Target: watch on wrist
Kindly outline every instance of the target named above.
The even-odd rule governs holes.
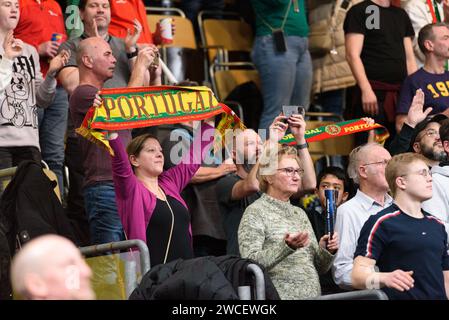
[[[299,144],[301,145],[297,144],[296,147],[297,148],[295,149],[300,150],[308,148],[308,143],[306,142],[303,144]]]
[[[138,54],[138,49],[136,46],[134,51],[130,53],[126,53],[128,59],[131,59],[137,56]]]

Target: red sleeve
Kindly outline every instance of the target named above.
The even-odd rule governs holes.
[[[33,46],[38,50],[38,46],[43,42],[50,41],[53,33],[58,33],[63,35],[61,41],[62,44],[66,39],[66,33],[64,24],[64,20],[61,8],[57,2],[53,0],[44,0],[40,5],[34,0],[19,0],[20,10],[20,18],[17,26],[14,30],[14,36],[19,39]],[[48,59],[40,59],[41,65],[41,70],[44,77],[48,68]]]
[[[112,35],[119,38],[125,38],[127,34],[127,29],[133,29],[133,20],[136,19],[142,24],[143,30],[138,42],[139,43],[153,43],[152,35],[146,18],[146,11],[142,0],[129,0],[125,2],[118,0],[110,0],[111,10],[111,20],[108,31]]]

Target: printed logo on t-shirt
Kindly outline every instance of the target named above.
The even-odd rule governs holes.
[[[40,62],[35,62],[32,56],[18,56],[13,63],[13,70],[10,85],[5,88],[4,95],[4,99],[0,105],[0,112],[2,125],[12,125],[18,128],[21,128],[25,126],[30,127],[37,128],[38,126],[37,110],[36,105],[34,88],[35,70],[35,64]]]
[[[431,91],[433,99],[434,98],[439,98],[440,96],[447,97],[449,96],[449,81],[444,81],[446,82],[440,81],[433,84],[428,84],[427,87],[428,90]]]
[[[48,13],[53,16],[60,16],[58,14],[54,12],[50,9],[49,11],[48,9]]]

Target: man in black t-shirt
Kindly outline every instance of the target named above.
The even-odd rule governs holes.
[[[392,135],[395,131],[394,123],[395,117],[395,101],[402,82],[406,76],[417,70],[416,62],[413,51],[412,40],[414,32],[411,22],[407,14],[403,9],[391,5],[391,0],[368,0],[353,6],[348,12],[344,24],[347,59],[358,85],[354,93],[352,109],[352,116],[356,118],[367,116],[373,117],[378,122],[386,125]]]
[[[239,255],[239,249],[237,232],[243,213],[248,206],[260,197],[259,187],[259,183],[257,179],[258,162],[256,162],[262,150],[262,141],[257,133],[251,129],[247,129],[240,134],[236,136],[235,145],[243,147],[236,149],[239,151],[234,151],[234,159],[241,157],[242,161],[236,161],[237,172],[226,176],[220,179],[216,186],[216,192],[219,206],[223,221],[223,225],[227,241],[226,253],[229,254]],[[240,151],[240,156],[235,153]]]
[[[394,198],[394,204],[368,219],[361,230],[356,251],[352,273],[352,284],[355,289],[382,289],[390,299],[432,299],[447,300],[449,292],[449,261],[447,241],[447,235],[443,222],[421,209],[421,203],[432,197],[432,176],[423,156],[415,153],[404,153],[393,157],[389,162],[386,168],[386,178]]]

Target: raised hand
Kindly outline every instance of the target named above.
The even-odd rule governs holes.
[[[55,76],[57,72],[68,63],[70,56],[70,52],[66,50],[61,50],[61,52],[50,61],[49,68],[47,74],[54,76]]]
[[[38,50],[39,56],[43,57],[47,57],[54,58],[57,54],[58,48],[59,50],[60,43],[56,41],[47,41],[42,43],[38,46]]]
[[[285,135],[286,131],[288,128],[288,124],[284,123],[285,122],[281,121],[288,118],[286,117],[281,114],[275,118],[269,128],[269,137],[277,142],[282,139]]]
[[[98,31],[98,28],[95,18],[93,18],[92,23],[93,30],[95,38],[96,37],[100,37],[100,35]]]
[[[294,114],[290,116],[290,117],[287,121],[290,127],[291,132],[295,138],[297,142],[301,144],[305,142],[304,137],[306,129],[306,123],[302,115],[300,114]]]
[[[134,19],[133,22],[134,29],[132,33],[130,29],[127,29],[127,34],[124,40],[126,50],[128,51],[133,47],[135,47],[138,40],[141,34],[143,29],[141,24],[140,23],[137,19]]]
[[[145,68],[143,69],[148,69],[153,63],[157,55],[157,48],[154,46],[147,46],[142,48],[141,48],[138,53],[136,62],[135,67],[138,66]]]
[[[99,93],[98,92],[95,96],[93,103],[92,107],[93,105],[95,108],[99,107],[102,103],[103,101]]]
[[[13,31],[12,30],[7,33],[3,43],[4,53],[4,57],[8,59],[12,60],[21,55],[23,50],[23,41],[19,39],[15,39],[13,35]]]
[[[424,105],[425,97],[424,92],[420,89],[418,89],[413,99],[408,112],[406,121],[409,126],[414,127],[426,118],[432,110],[431,106],[424,111]]]

